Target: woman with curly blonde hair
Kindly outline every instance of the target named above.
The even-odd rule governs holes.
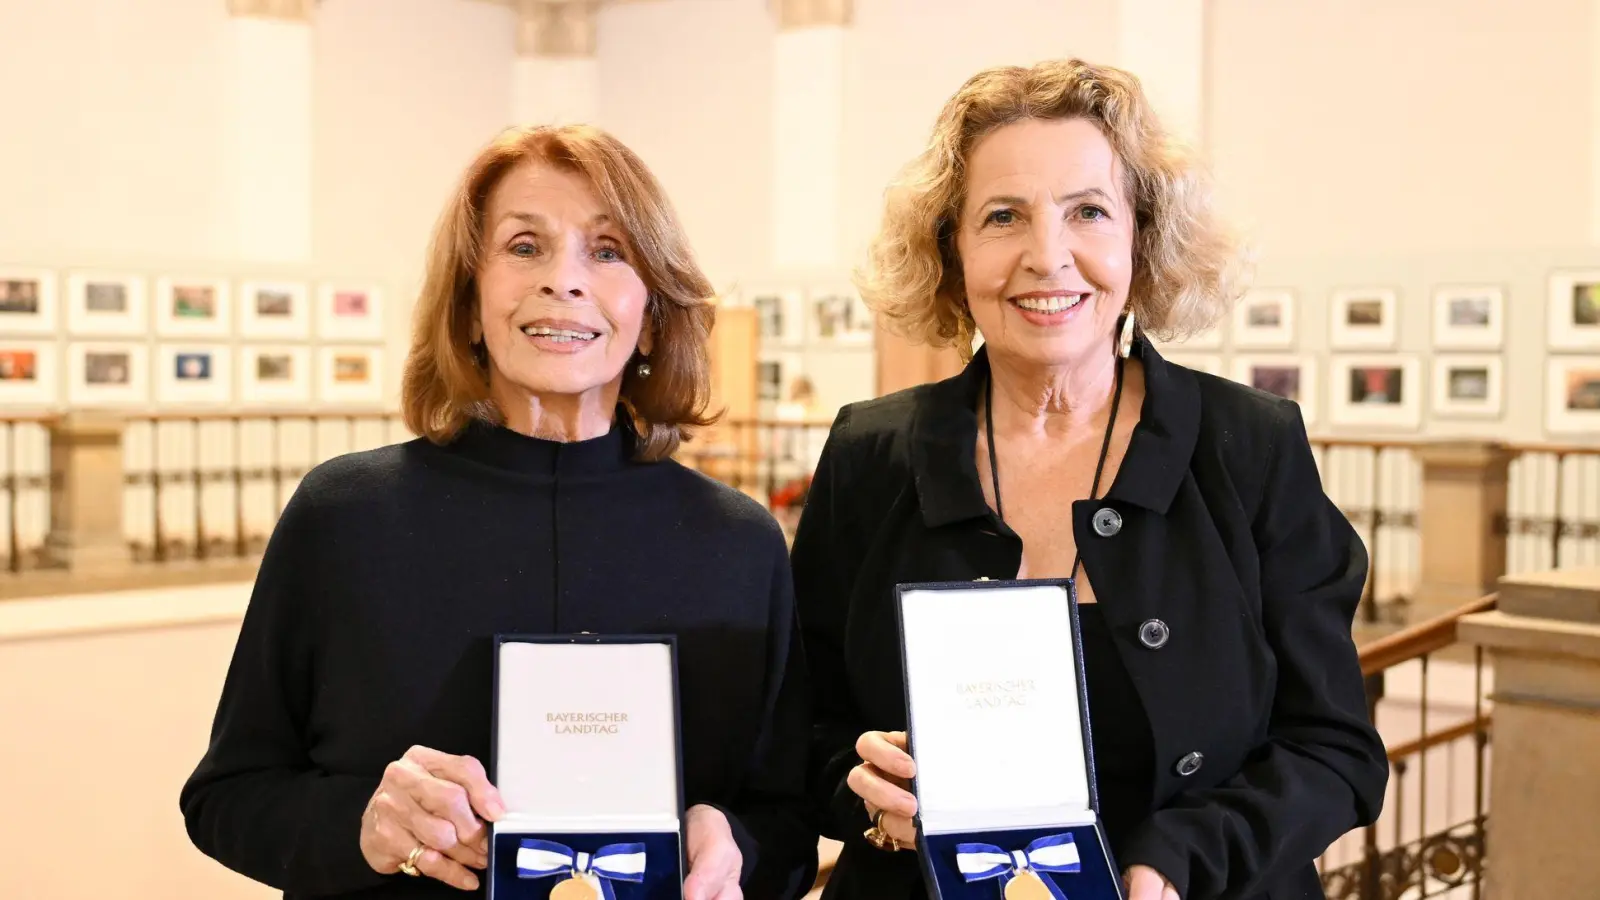
[[[827,834],[846,843],[825,898],[920,897],[918,822],[894,600],[897,583],[1071,578],[1078,599],[1100,818],[1129,900],[1323,897],[1313,862],[1336,837],[1377,817],[1389,773],[1383,746],[1372,726],[1349,628],[1369,570],[1365,546],[1324,492],[1297,404],[1163,360],[1148,336],[1174,337],[1212,327],[1242,289],[1242,250],[1215,215],[1204,171],[1163,129],[1132,74],[1072,60],[987,70],[971,78],[943,108],[928,146],[894,187],[861,289],[886,325],[932,345],[984,343],[959,376],[842,409],[818,466],[792,551],[799,612],[816,694],[813,790]],[[1057,752],[1040,746],[1031,766],[1061,764]]]

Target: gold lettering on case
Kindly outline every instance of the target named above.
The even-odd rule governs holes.
[[[957,685],[957,693],[966,708],[976,710],[1022,707],[1026,706],[1037,687],[1033,679],[1013,679],[1008,680],[962,683]]]
[[[552,724],[555,734],[618,734],[622,725],[628,721],[628,713],[599,713],[546,713],[547,723]]]

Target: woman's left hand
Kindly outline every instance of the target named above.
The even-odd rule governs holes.
[[[1133,865],[1125,872],[1124,878],[1127,900],[1181,900],[1175,889],[1159,872],[1147,866]]]
[[[744,900],[739,883],[743,860],[726,816],[716,808],[702,804],[691,807],[686,814],[687,850],[689,873],[684,885],[684,900]]]

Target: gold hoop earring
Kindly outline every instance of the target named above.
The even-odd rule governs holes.
[[[1117,349],[1118,356],[1125,359],[1130,357],[1134,333],[1135,317],[1134,312],[1130,309],[1125,315],[1123,324],[1119,338]]]

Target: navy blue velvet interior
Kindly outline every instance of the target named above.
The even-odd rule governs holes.
[[[1041,877],[1053,880],[1068,900],[1122,900],[1121,877],[1105,848],[1101,831],[1093,825],[1068,828],[1061,827],[973,832],[924,836],[922,850],[936,882],[932,892],[936,900],[1003,900],[998,878],[967,883],[956,867],[957,844],[972,842],[991,844],[1007,851],[1022,850],[1032,841],[1043,836],[1071,832],[1079,852],[1081,871],[1074,873],[1040,873]]]
[[[561,833],[517,834],[507,833],[495,835],[490,864],[492,872],[491,896],[497,900],[546,900],[553,888],[564,877],[520,878],[517,873],[517,853],[522,839],[537,838],[552,841],[581,852],[593,853],[608,844],[641,842],[646,845],[646,869],[644,882],[611,881],[617,900],[682,900],[681,860],[679,838],[677,833],[651,833],[619,833],[585,834]]]

